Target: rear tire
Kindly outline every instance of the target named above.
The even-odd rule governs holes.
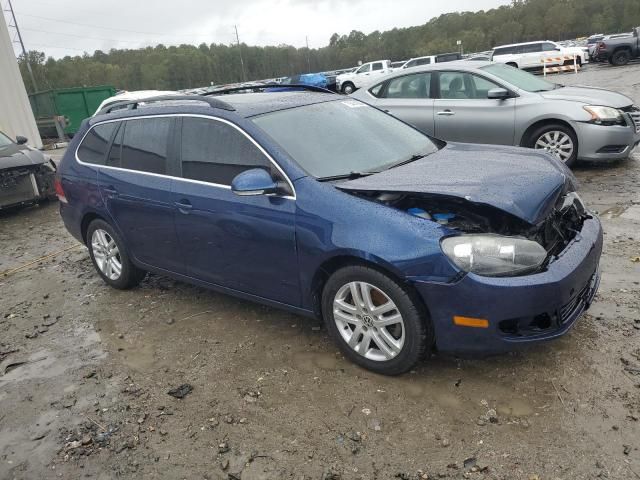
[[[97,218],[88,225],[86,236],[87,245],[91,259],[98,273],[107,284],[117,289],[129,289],[135,287],[144,279],[146,272],[138,268],[131,262],[124,243],[112,226],[103,220]]]
[[[433,330],[425,308],[404,287],[388,276],[372,268],[354,265],[345,267],[335,272],[328,280],[323,290],[322,299],[322,312],[328,331],[346,357],[362,367],[383,375],[399,375],[409,370],[430,351],[433,341]]]
[[[628,64],[631,59],[631,53],[627,50],[619,50],[614,52],[610,60],[613,66],[623,66]]]
[[[578,153],[578,141],[575,132],[570,128],[561,124],[548,124],[543,125],[532,132],[524,146],[535,149],[546,150],[567,166],[570,167],[576,162]],[[566,148],[569,144],[572,147],[569,155],[563,158],[569,150]]]

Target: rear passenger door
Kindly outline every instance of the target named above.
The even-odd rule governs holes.
[[[173,189],[173,197],[176,207],[174,212],[176,229],[185,259],[187,274],[196,279],[291,305],[300,305],[297,258],[295,244],[295,200],[290,196],[263,195],[255,196],[238,196],[231,191],[230,186],[234,177],[243,171],[254,168],[264,168],[280,179],[284,179],[263,151],[237,127],[222,119],[184,116],[181,120],[181,180],[176,180]]]
[[[171,200],[171,175],[175,169],[175,156],[173,151],[174,119],[169,117],[150,117],[121,121],[107,157],[105,167],[100,169],[98,175],[98,184],[105,205],[117,228],[122,235],[129,253],[136,259],[144,264],[165,270],[179,272],[184,265],[177,245],[177,239],[173,222],[174,207]]]
[[[425,133],[434,135],[434,119],[433,114],[434,102],[431,92],[431,84],[432,74],[423,72],[396,77],[372,89],[372,93],[379,98],[374,105],[390,113],[400,119],[413,125]]]

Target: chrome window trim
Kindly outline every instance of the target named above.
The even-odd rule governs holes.
[[[210,182],[142,171],[119,167],[115,167],[84,162],[78,157],[78,151],[89,132],[98,126],[110,123],[137,119],[154,118],[174,118],[179,117],[202,118],[227,124],[242,133],[249,141],[255,145],[258,149],[281,174],[291,189],[292,195],[283,195],[278,198],[282,198],[296,200],[297,196],[296,191],[292,182],[284,171],[280,166],[262,146],[250,135],[237,125],[232,122],[222,118],[214,116],[199,114],[161,114],[159,115],[143,115],[113,119],[100,122],[93,125],[86,131],[75,150],[74,155],[77,162],[82,165],[92,168],[101,168],[119,171],[123,171],[152,176],[177,180],[185,182],[211,186],[224,189],[231,190],[231,186],[227,185]]]

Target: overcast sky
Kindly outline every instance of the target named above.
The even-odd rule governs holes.
[[[235,41],[234,25],[238,26],[240,41],[252,45],[272,45],[287,44],[299,47],[304,46],[307,35],[310,48],[326,46],[332,33],[347,34],[353,29],[365,32],[424,24],[431,18],[446,12],[487,9],[510,3],[508,0],[449,0],[445,2],[432,0],[167,0],[120,0],[79,2],[75,0],[12,0],[26,48],[43,51],[51,56],[77,55],[99,49],[106,51],[112,48],[135,48],[162,43],[166,45],[185,43],[230,43]],[[9,0],[0,0],[5,9]]]

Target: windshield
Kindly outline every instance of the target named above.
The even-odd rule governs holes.
[[[273,138],[309,174],[320,179],[329,177],[346,176],[352,173],[367,173],[380,171],[400,163],[437,151],[437,147],[427,136],[386,114],[361,102],[353,100],[322,102],[321,103],[269,113],[253,118],[253,122]]]
[[[1,132],[0,133],[0,148],[3,148],[8,146],[13,145],[14,142],[11,139]]]
[[[550,91],[558,88],[558,85],[543,80],[529,73],[507,65],[497,63],[482,67],[482,70],[486,71],[520,89],[525,91],[532,92]]]

